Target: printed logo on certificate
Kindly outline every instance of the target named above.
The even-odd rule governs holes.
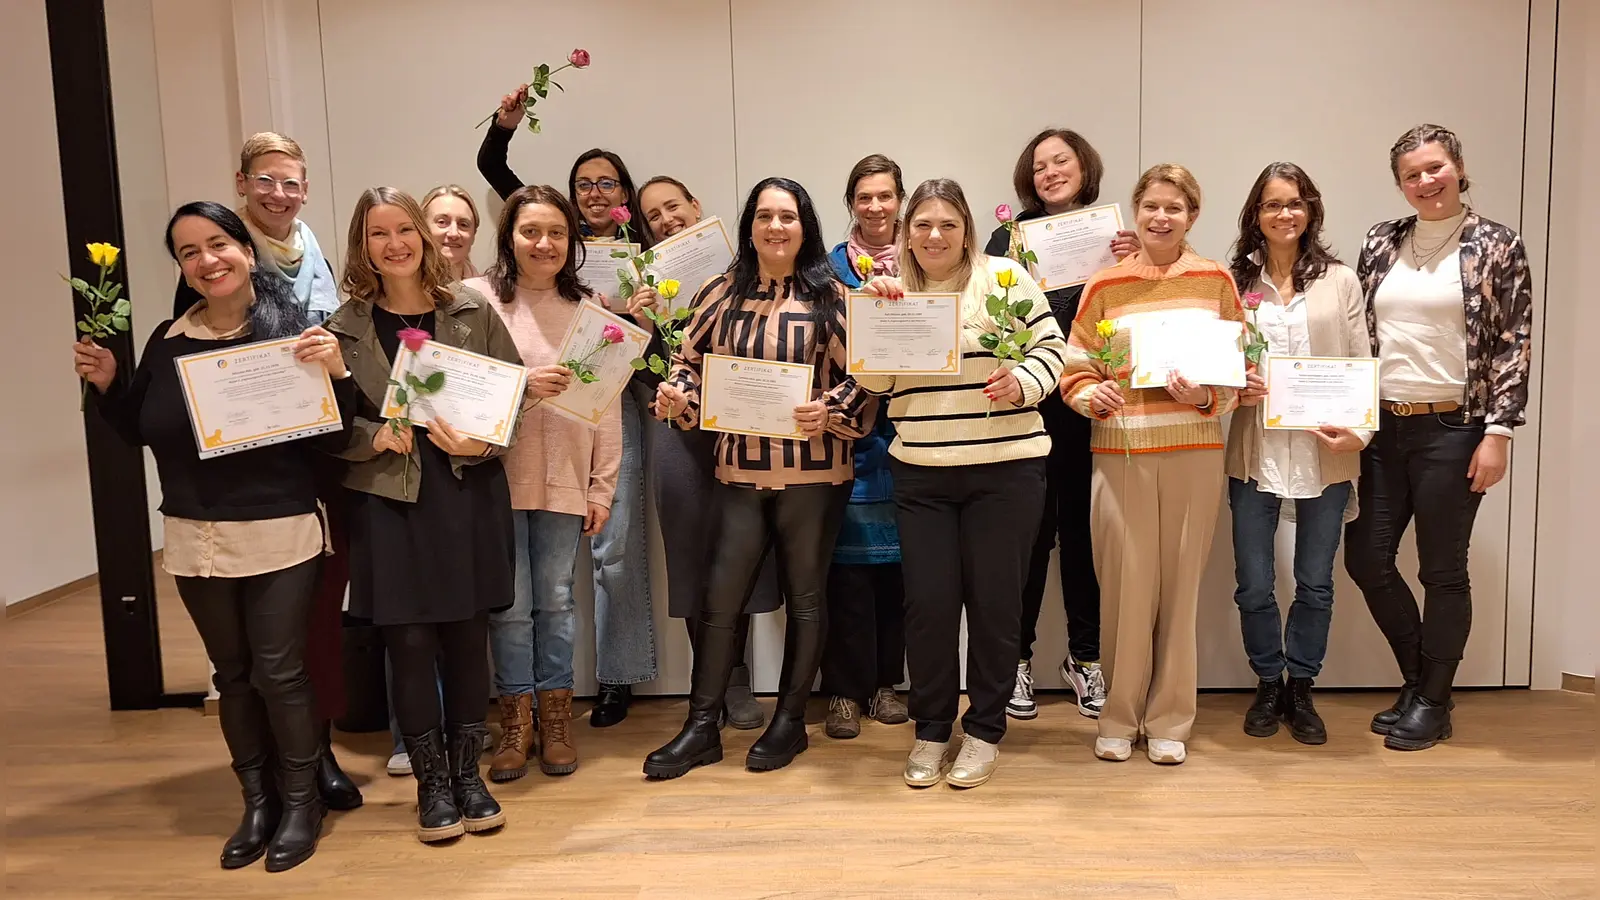
[[[581,363],[588,380],[576,373],[568,388],[559,395],[541,401],[541,407],[594,429],[599,427],[607,410],[615,403],[635,371],[631,362],[645,353],[651,341],[651,334],[595,303],[585,301],[574,316],[553,363],[570,362]]]
[[[630,268],[629,258],[640,253],[640,244],[611,241],[584,241],[582,251],[582,263],[578,269],[579,280],[605,297],[608,305],[622,304],[620,279]],[[614,252],[625,253],[624,257],[613,257]]]
[[[183,356],[174,360],[195,436],[199,458],[204,459],[343,429],[331,377],[321,365],[296,361],[293,351],[298,336]]]
[[[851,374],[902,375],[959,375],[961,370],[962,324],[960,293],[908,293],[900,300],[892,300],[861,292],[851,292],[847,297],[846,322],[846,343],[850,359],[848,370]]]
[[[734,259],[733,245],[721,220],[716,217],[709,217],[653,246],[654,261],[646,268],[660,280],[671,279],[680,282],[680,291],[676,299],[670,302],[671,312],[690,304],[705,283],[728,270]]]
[[[504,447],[509,443],[520,411],[527,374],[525,367],[492,357],[452,347],[430,340],[414,353],[402,346],[391,369],[390,384],[385,394],[381,414],[385,419],[399,417],[405,411],[396,400],[397,387],[411,385],[411,378],[424,382],[436,372],[444,372],[444,382],[439,392],[421,393],[411,390],[409,419],[418,424],[440,418],[462,435]]]
[[[1118,204],[1109,204],[1018,222],[1022,248],[1035,254],[1038,261],[1030,266],[1033,275],[1042,290],[1055,290],[1082,284],[1097,272],[1118,264],[1110,248],[1111,242],[1124,225]]]
[[[1378,361],[1373,358],[1267,356],[1263,362],[1263,377],[1267,385],[1267,394],[1261,403],[1264,428],[1271,430],[1301,430],[1318,428],[1324,425],[1361,430],[1379,429]]]
[[[782,439],[805,440],[794,419],[794,408],[810,401],[814,375],[813,366],[709,354],[702,357],[700,427],[705,430]]]

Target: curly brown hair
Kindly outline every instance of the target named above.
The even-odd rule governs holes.
[[[449,286],[454,279],[450,266],[433,239],[427,226],[422,208],[412,196],[396,188],[382,186],[366,189],[355,202],[347,237],[347,255],[340,286],[352,300],[371,303],[384,293],[383,280],[368,252],[366,235],[367,219],[372,208],[384,205],[395,206],[404,211],[422,238],[422,259],[418,272],[424,291],[437,306],[451,302],[454,296]]]

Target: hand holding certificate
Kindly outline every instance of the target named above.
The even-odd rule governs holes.
[[[1271,430],[1315,429],[1325,426],[1364,430],[1378,429],[1378,362],[1371,358],[1335,358],[1268,356],[1265,361],[1266,396],[1263,400],[1264,427]]]
[[[734,258],[734,248],[720,219],[711,216],[652,247],[653,259],[647,270],[661,280],[671,279],[680,283],[684,289],[677,302],[672,303],[673,310],[690,303],[706,281],[727,271]]]
[[[702,358],[700,427],[706,430],[800,440],[807,439],[796,419],[795,410],[811,401],[814,372],[812,365],[783,363],[708,354]]]
[[[1034,253],[1037,259],[1032,271],[1042,290],[1053,290],[1085,283],[1094,273],[1118,263],[1110,245],[1123,226],[1119,205],[1112,204],[1081,209],[1058,215],[1018,222],[1023,249]]]
[[[203,459],[338,430],[343,427],[330,376],[321,364],[297,362],[293,349],[301,336],[178,357],[175,362],[197,441],[199,456]]]
[[[853,292],[847,297],[846,344],[850,352],[849,373],[857,374],[912,375],[958,375],[961,367],[961,295],[957,293],[908,293],[895,300],[865,293]]]
[[[1240,322],[1190,315],[1165,316],[1150,314],[1141,317],[1131,328],[1132,387],[1138,389],[1162,387],[1167,384],[1169,373],[1177,372],[1193,384],[1235,387],[1245,387],[1245,361],[1240,342],[1243,326]]]
[[[508,444],[522,402],[527,370],[522,366],[428,340],[415,351],[403,346],[395,359],[381,414],[388,419],[404,416],[418,423],[441,418],[460,435],[503,447]],[[439,386],[434,390],[417,389],[416,383]]]
[[[598,428],[605,413],[617,399],[635,371],[631,363],[644,353],[650,342],[651,334],[594,303],[581,303],[556,356],[561,364],[574,372],[574,378],[563,392],[541,402],[543,407],[593,428]]]

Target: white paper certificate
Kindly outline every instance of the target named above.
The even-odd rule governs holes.
[[[1132,388],[1165,387],[1169,371],[1176,371],[1195,384],[1243,388],[1245,384],[1245,360],[1241,343],[1243,323],[1193,315],[1180,314],[1167,317],[1149,315],[1141,317],[1131,330]]]
[[[427,340],[416,354],[402,347],[391,370],[391,383],[385,395],[382,417],[394,419],[405,412],[396,401],[397,382],[407,386],[410,402],[409,419],[419,424],[432,419],[442,419],[460,434],[500,446],[508,445],[522,403],[527,371],[523,366]],[[412,388],[410,378],[425,381],[436,372],[444,374],[444,383],[438,392],[421,393]]]
[[[734,259],[733,245],[720,219],[711,216],[652,247],[653,260],[646,268],[660,280],[671,279],[680,282],[680,291],[676,299],[669,303],[673,310],[690,304],[705,282],[727,271]]]
[[[175,363],[196,438],[199,457],[203,459],[343,429],[331,379],[321,365],[296,362],[292,348],[299,335],[274,341],[259,342],[175,358]]]
[[[1041,289],[1052,290],[1084,283],[1096,272],[1116,264],[1117,260],[1110,248],[1111,241],[1123,226],[1119,205],[1112,204],[1081,209],[1058,215],[1019,222],[1023,249],[1033,251],[1039,260],[1033,267],[1033,274]]]
[[[644,354],[651,340],[651,334],[594,303],[583,303],[574,317],[553,363],[568,361],[581,362],[593,379],[587,383],[577,376],[573,378],[569,387],[558,396],[541,401],[542,407],[596,429],[605,413],[616,400],[634,373],[631,362]],[[607,340],[606,329],[615,326],[622,340],[615,342]]]
[[[1325,425],[1375,431],[1378,427],[1378,363],[1376,359],[1269,356],[1264,361],[1264,374],[1268,392],[1263,401],[1264,428],[1277,430],[1315,428]]]
[[[792,364],[708,354],[702,358],[700,427],[706,430],[781,438],[804,440],[794,419],[793,410],[811,399],[814,368],[808,364]]]
[[[607,241],[587,241],[584,245],[583,263],[578,270],[579,280],[604,296],[608,304],[625,307],[625,302],[621,300],[619,270],[626,272],[631,268],[627,257],[617,258],[612,256],[613,251],[625,252],[630,257],[637,254],[640,248],[639,244]]]
[[[846,342],[851,360],[848,371],[852,374],[924,375],[956,375],[960,373],[962,337],[961,294],[957,293],[909,293],[899,300],[889,300],[866,293],[852,292],[847,299]]]

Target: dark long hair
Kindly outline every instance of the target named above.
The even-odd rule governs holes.
[[[578,169],[585,163],[595,159],[603,159],[611,164],[618,174],[618,179],[625,195],[624,205],[630,214],[630,231],[643,250],[653,246],[654,241],[639,207],[639,196],[627,167],[617,153],[599,148],[592,148],[577,157],[569,173],[568,198],[575,210],[580,205],[576,187]],[[574,232],[581,237],[581,232]]]
[[[1101,156],[1081,134],[1069,129],[1052,127],[1041,131],[1030,140],[1019,156],[1013,171],[1013,187],[1025,213],[1036,214],[1046,211],[1044,203],[1037,193],[1033,182],[1034,155],[1039,145],[1053,137],[1061,139],[1072,151],[1079,161],[1082,178],[1079,190],[1073,201],[1082,206],[1089,206],[1097,201],[1104,172],[1104,166]]]
[[[485,275],[501,303],[510,303],[514,299],[518,270],[514,239],[517,219],[521,209],[529,205],[542,204],[556,208],[566,220],[569,237],[566,259],[556,278],[556,286],[560,295],[569,301],[578,302],[593,295],[593,291],[579,280],[578,269],[582,262],[579,253],[586,255],[587,248],[579,231],[579,218],[573,205],[553,187],[546,185],[527,185],[512,193],[506,200],[498,221],[495,248],[495,261]]]
[[[255,298],[248,313],[251,336],[256,340],[273,340],[297,335],[309,327],[309,322],[294,293],[292,283],[263,260],[245,224],[235,212],[222,204],[210,201],[198,201],[184,204],[177,209],[169,220],[165,233],[165,246],[174,261],[178,262],[173,235],[174,227],[180,219],[191,216],[206,219],[221,229],[228,238],[254,253],[255,259],[249,275]]]
[[[1307,207],[1306,227],[1298,239],[1298,251],[1292,274],[1295,292],[1302,292],[1325,274],[1329,266],[1341,263],[1326,243],[1322,235],[1325,212],[1320,192],[1308,174],[1295,163],[1279,161],[1266,166],[1256,180],[1241,210],[1239,221],[1239,236],[1234,245],[1230,266],[1235,281],[1241,290],[1246,290],[1260,276],[1268,253],[1267,241],[1259,225],[1259,211],[1266,186],[1274,178],[1282,179],[1294,184]],[[1262,262],[1251,260],[1255,254]]]
[[[796,254],[792,288],[794,298],[810,303],[819,341],[824,341],[842,307],[841,284],[828,257],[815,207],[807,191],[798,182],[782,177],[768,177],[752,187],[740,218],[738,232],[739,248],[731,270],[730,294],[738,298],[755,296],[760,287],[759,262],[753,239],[754,220],[761,192],[773,187],[791,195],[795,199],[802,229],[801,244]]]

